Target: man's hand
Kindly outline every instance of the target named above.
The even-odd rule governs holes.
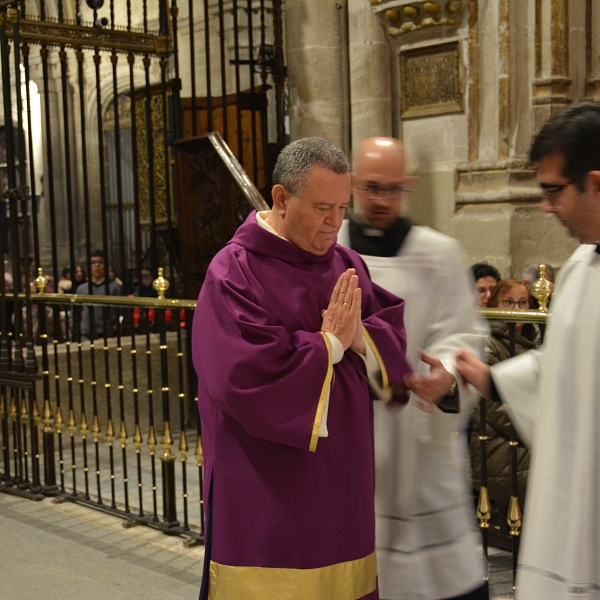
[[[323,313],[323,319],[321,331],[331,333],[337,337],[345,350],[351,347],[357,350],[360,344],[357,339],[357,330],[361,316],[361,291],[358,287],[358,278],[355,273],[355,269],[349,269],[340,276],[334,288],[328,307]],[[362,329],[359,336],[362,340]],[[362,345],[364,354],[364,339]]]
[[[465,349],[459,351],[456,357],[456,369],[465,382],[474,386],[483,397],[489,399],[491,395],[490,374],[490,370],[488,366]]]
[[[420,350],[420,357],[422,361],[430,366],[430,371],[427,375],[415,373],[406,376],[405,381],[406,386],[424,401],[431,404],[439,402],[442,396],[448,393],[454,381],[453,375],[446,370],[441,361],[428,355],[424,352]]]

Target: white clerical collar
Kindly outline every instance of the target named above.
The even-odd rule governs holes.
[[[287,239],[282,236],[267,222],[267,218],[268,218],[271,212],[270,210],[263,211],[257,212],[256,217],[257,224],[264,229],[277,236],[287,241]]]

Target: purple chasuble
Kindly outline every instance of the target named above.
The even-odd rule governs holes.
[[[259,227],[254,211],[223,250],[212,260],[198,300],[193,326],[193,358],[199,381],[198,399],[202,426],[205,475],[206,508],[210,515],[210,557],[210,598],[280,599],[345,600],[377,597],[375,574],[374,461],[372,395],[368,386],[364,361],[354,352],[348,349],[340,363],[332,365],[327,341],[321,332],[321,311],[327,308],[334,285],[346,268],[355,267],[362,293],[362,317],[368,341],[382,365],[383,384],[394,389],[411,370],[405,357],[406,342],[403,321],[404,302],[371,282],[364,262],[356,252],[335,244],[323,256],[315,256]],[[330,394],[326,439],[317,436],[327,390]],[[356,584],[348,584],[348,578],[358,578]],[[312,584],[320,592],[307,592]]]

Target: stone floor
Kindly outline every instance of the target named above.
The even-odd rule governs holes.
[[[165,600],[196,600],[199,590],[204,549],[200,547],[186,548],[180,539],[143,526],[125,529],[121,519],[68,502],[56,503],[47,498],[41,501],[33,501],[0,492],[0,599],[5,600],[77,600],[82,597],[88,600]],[[497,600],[512,599],[511,557],[508,553],[492,550],[490,554],[490,574],[492,597]]]

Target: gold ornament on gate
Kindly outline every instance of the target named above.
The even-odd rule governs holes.
[[[160,299],[165,299],[165,292],[169,289],[170,285],[169,281],[164,277],[164,271],[161,266],[158,270],[158,277],[154,280],[152,284],[153,288],[157,291],[158,297]]]
[[[555,285],[546,278],[546,265],[541,263],[539,270],[540,278],[532,284],[530,291],[531,295],[536,298],[539,304],[539,311],[546,313],[548,312],[547,304],[549,299],[553,292]]]

